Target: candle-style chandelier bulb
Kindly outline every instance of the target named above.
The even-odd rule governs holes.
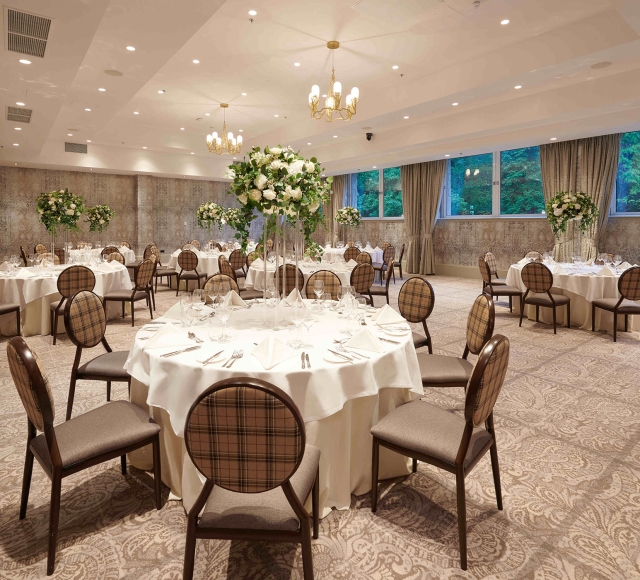
[[[206,137],[206,141],[209,152],[218,154],[219,155],[226,154],[233,155],[239,153],[242,147],[242,139],[240,136],[236,139],[233,134],[233,132],[227,132],[226,127],[226,108],[228,108],[228,104],[222,102],[220,106],[224,110],[223,123],[223,128],[220,137],[216,131]]]

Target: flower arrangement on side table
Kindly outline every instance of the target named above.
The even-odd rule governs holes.
[[[580,192],[573,193],[559,192],[550,200],[546,203],[546,213],[554,234],[557,238],[560,233],[567,233],[567,225],[570,220],[575,219],[579,230],[583,232],[591,226],[597,218],[599,211],[592,199],[584,193]]]
[[[73,195],[67,189],[40,194],[38,198],[37,203],[37,210],[40,216],[40,220],[45,226],[48,232],[54,237],[60,228],[69,231],[77,231],[81,228],[77,225],[81,215],[85,209],[85,200],[80,196]]]
[[[306,248],[304,253],[305,257],[308,257],[316,261],[320,261],[324,253],[324,249],[320,244],[313,240],[305,243]]]
[[[115,216],[115,212],[107,205],[95,205],[97,206],[89,207],[86,211],[86,215],[87,219],[85,220],[89,225],[89,230],[94,231],[101,232],[109,226],[110,222]]]
[[[360,226],[362,219],[360,212],[358,209],[351,206],[345,206],[336,212],[336,222],[342,225],[356,228]]]
[[[218,204],[211,202],[205,202],[196,210],[196,214],[198,225],[204,229],[209,230],[213,224],[219,228],[221,228],[226,222],[226,209]]]

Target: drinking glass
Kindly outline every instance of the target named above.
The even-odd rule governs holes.
[[[184,294],[180,296],[181,314],[181,321],[183,326],[189,326],[190,321],[189,317],[188,312],[191,306],[191,294]]]
[[[206,294],[204,290],[200,289],[194,289],[192,293],[192,307],[197,311],[201,311],[203,307],[206,300]]]
[[[219,289],[219,283],[214,283],[209,284],[208,297],[210,301],[210,305],[215,309],[216,305],[216,300],[219,295],[220,290]],[[205,301],[206,303],[206,296]]]
[[[324,293],[324,287],[325,285],[323,280],[315,279],[317,280],[314,280],[313,290],[315,295],[316,295],[316,299],[313,304],[319,304],[320,299]]]
[[[102,258],[104,263],[108,262],[109,257],[106,253],[102,255]]]
[[[334,303],[334,302],[330,293],[324,293],[322,296],[322,307],[327,311],[333,307]]]
[[[32,267],[35,260],[35,254],[29,254],[27,257],[27,259]]]
[[[208,329],[208,333],[209,339],[213,342],[218,342],[220,337],[220,334],[217,323],[216,323],[214,318],[211,318],[210,323]]]
[[[200,316],[200,311],[196,308],[196,304],[192,303],[190,307],[186,311],[188,322],[188,326],[195,326],[197,323]]]
[[[350,294],[348,289],[347,286],[341,286],[338,292],[338,300],[340,305],[343,306],[345,302],[345,297],[349,295]]]
[[[292,320],[296,328],[295,337],[289,341],[289,346],[296,349],[301,348],[303,344],[303,342],[300,337],[300,330],[301,326],[305,319],[306,315],[306,309],[303,303],[296,301],[293,306],[292,311]]]
[[[221,281],[220,283],[219,296],[226,302],[227,302],[230,294],[231,289],[230,284],[228,281]]]
[[[217,315],[220,320],[222,324],[222,328],[220,338],[219,336],[218,342],[224,343],[230,341],[230,337],[226,335],[226,322],[230,319],[231,315],[231,308],[227,301],[223,301],[223,302],[219,304],[217,311]]]

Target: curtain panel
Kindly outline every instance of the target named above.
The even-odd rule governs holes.
[[[330,241],[334,248],[339,237],[341,227],[336,221],[336,217],[337,211],[343,207],[345,190],[348,181],[349,175],[338,175],[333,178],[331,186],[332,193],[329,202],[323,205],[322,211],[325,218],[325,229],[327,238],[325,242]]]

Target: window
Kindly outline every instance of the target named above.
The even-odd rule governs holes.
[[[541,214],[545,209],[540,162],[539,146],[500,152],[500,213],[509,215],[520,214]]]
[[[351,193],[349,202],[359,209],[363,218],[401,218],[403,214],[401,180],[401,172],[400,167],[375,170],[351,174]]]
[[[492,215],[492,192],[493,154],[485,154],[454,159],[448,163],[448,190],[447,215],[453,216],[466,215]]]
[[[616,181],[614,213],[631,213],[640,212],[640,132],[631,132],[622,134],[618,171]]]

